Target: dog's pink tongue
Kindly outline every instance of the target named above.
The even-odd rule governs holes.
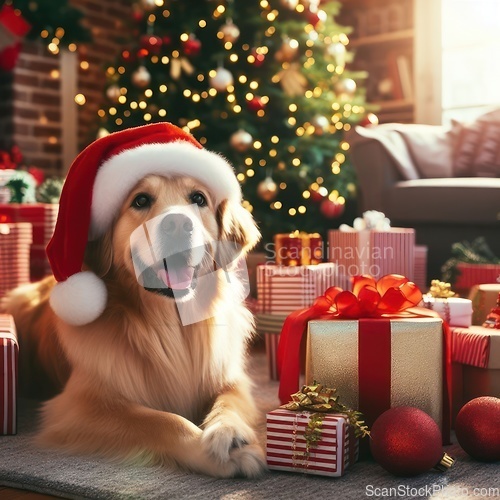
[[[174,290],[182,290],[188,288],[191,284],[193,277],[194,272],[194,268],[185,266],[179,269],[172,269],[167,272],[166,270],[162,269],[158,271],[157,275],[160,280],[168,287]]]

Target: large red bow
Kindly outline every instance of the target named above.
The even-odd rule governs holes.
[[[332,287],[327,290],[324,295],[318,298],[312,306],[315,314],[327,314],[337,318],[355,319],[371,317],[378,317],[388,314],[392,315],[404,313],[408,308],[416,306],[422,300],[422,294],[418,287],[406,277],[395,274],[389,274],[376,281],[373,277],[366,275],[353,277],[353,292],[345,291],[337,287]]]

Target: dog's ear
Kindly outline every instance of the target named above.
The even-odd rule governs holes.
[[[84,260],[84,265],[98,276],[102,278],[109,272],[113,263],[112,231],[108,230],[103,236],[96,240],[87,242]]]
[[[227,200],[223,200],[220,204],[217,210],[217,221],[219,229],[219,240],[223,242],[228,241],[240,246],[243,254],[248,253],[257,244],[260,239],[261,235],[251,214],[239,204],[233,203]]]

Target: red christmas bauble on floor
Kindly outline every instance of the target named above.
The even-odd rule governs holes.
[[[484,461],[495,461],[500,460],[500,398],[485,396],[473,399],[463,406],[457,416],[455,424],[456,437],[462,448],[472,457]]]
[[[327,198],[325,198],[320,205],[320,211],[325,217],[330,218],[335,218],[340,217],[343,213],[345,208],[345,204],[337,201],[333,201]]]
[[[371,430],[370,449],[375,460],[387,471],[397,476],[413,476],[426,472],[438,464],[443,455],[442,446],[442,438],[440,430],[437,424],[428,414],[417,408],[405,406],[392,408],[380,415],[373,425]]]

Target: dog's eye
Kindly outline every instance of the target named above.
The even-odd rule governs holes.
[[[131,207],[137,209],[145,209],[150,207],[152,203],[152,199],[150,195],[143,193],[139,193],[133,200],[131,204]]]
[[[207,204],[207,200],[203,193],[196,191],[197,192],[193,192],[190,196],[190,201],[200,207],[206,206]]]

